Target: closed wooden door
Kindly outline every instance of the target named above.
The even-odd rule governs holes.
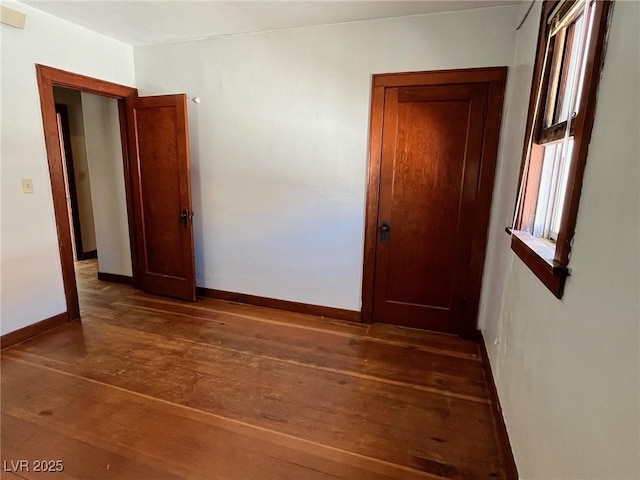
[[[380,150],[379,192],[375,230],[375,244],[372,321],[381,322],[445,332],[468,333],[474,330],[477,305],[481,276],[478,272],[477,246],[479,234],[486,236],[488,221],[487,194],[481,195],[482,170],[487,140],[487,115],[490,86],[488,82],[392,86],[384,88]]]
[[[137,228],[136,237],[140,289],[148,292],[188,300],[195,300],[195,274],[189,156],[187,105],[186,94],[148,97],[138,97],[128,100],[129,141],[132,160],[131,170],[134,195],[133,202]]]

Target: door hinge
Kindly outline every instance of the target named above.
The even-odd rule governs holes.
[[[488,108],[487,104],[485,104],[483,114],[483,119],[486,121],[488,113]]]

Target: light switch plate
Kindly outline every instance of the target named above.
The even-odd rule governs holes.
[[[22,187],[23,193],[32,193],[34,192],[32,179],[28,178],[23,178],[22,181]]]

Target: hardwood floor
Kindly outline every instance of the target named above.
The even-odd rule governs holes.
[[[384,325],[363,325],[203,298],[193,304],[142,294],[129,286],[97,280],[95,260],[76,264],[83,319],[2,351],[2,444],[3,478],[104,479],[298,479],[461,479],[506,478],[477,343],[458,338]],[[11,468],[17,460],[63,460],[64,472],[40,473]]]

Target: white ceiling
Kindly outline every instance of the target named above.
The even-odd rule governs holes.
[[[516,0],[465,0],[391,1],[378,0],[308,1],[81,1],[22,0],[25,4],[98,32],[131,45],[153,44],[214,36],[236,34],[364,20],[488,7],[520,3]]]

